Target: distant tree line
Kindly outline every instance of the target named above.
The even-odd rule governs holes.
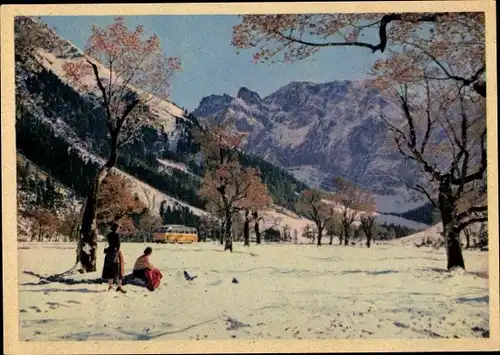
[[[410,220],[425,224],[430,225],[440,222],[440,218],[439,213],[436,213],[436,209],[431,203],[427,203],[423,205],[405,212],[399,213],[394,212],[392,213],[387,213],[387,215],[392,215],[404,218]]]

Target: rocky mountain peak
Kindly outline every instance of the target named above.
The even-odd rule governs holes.
[[[237,94],[237,98],[239,98],[243,100],[247,103],[252,105],[260,103],[261,99],[261,98],[258,93],[255,92],[251,90],[246,87],[241,87],[238,92]]]

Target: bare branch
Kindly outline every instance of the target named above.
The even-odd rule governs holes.
[[[489,218],[485,217],[479,217],[477,218],[472,218],[458,225],[455,230],[456,230],[457,233],[459,233],[465,228],[471,224],[481,222],[487,222]]]
[[[485,67],[484,65],[476,71],[476,73],[470,78],[466,78],[454,75],[449,72],[440,61],[426,50],[421,50],[434,61],[444,73],[447,77],[449,79],[458,81],[463,82],[464,85],[468,86],[474,83],[473,87],[476,92],[483,97],[486,97],[486,84],[477,82],[479,78],[485,71]]]
[[[480,166],[476,172],[470,175],[466,176],[462,179],[458,179],[454,178],[451,180],[453,185],[465,184],[477,180],[481,180],[483,177],[487,167],[487,163],[486,140],[486,127],[481,134],[481,161]]]
[[[402,14],[391,14],[383,15],[382,19],[371,24],[359,27],[361,29],[380,23],[379,32],[379,38],[380,42],[377,44],[372,44],[364,42],[325,42],[321,43],[315,42],[305,41],[299,38],[288,36],[278,31],[271,31],[276,34],[277,34],[283,38],[290,41],[301,44],[314,47],[324,47],[347,46],[353,46],[366,48],[370,49],[374,53],[377,51],[384,52],[387,44],[387,25],[395,21],[420,22],[435,22],[440,15],[438,14],[424,15],[413,21],[403,20]]]
[[[474,214],[478,213],[487,212],[488,208],[488,206],[486,205],[484,206],[474,206],[470,208],[466,211],[461,213],[457,216],[457,220],[460,221],[460,220],[469,216],[474,213]]]
[[[422,185],[418,184],[417,184],[414,186],[411,185],[407,183],[407,182],[400,178],[397,179],[402,183],[408,188],[417,192],[422,193],[426,196],[429,201],[434,207],[438,208],[438,204],[435,201],[431,196],[431,195]]]
[[[107,117],[107,122],[106,122],[109,130],[113,133],[115,129],[112,125],[112,118],[111,114],[110,107],[106,91],[101,80],[99,76],[98,68],[96,64],[89,60],[86,61],[92,66],[92,67],[96,80],[98,86],[103,96],[103,100],[106,111]]]

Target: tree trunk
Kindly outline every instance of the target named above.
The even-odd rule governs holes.
[[[39,223],[39,228],[38,239],[39,243],[41,241],[43,241],[42,227],[42,223]]]
[[[117,159],[117,142],[119,131],[111,132],[110,153],[108,160],[105,165],[100,168],[90,187],[84,209],[80,230],[80,237],[77,250],[77,263],[79,260],[85,272],[92,272],[96,271],[97,227],[96,215],[97,203],[97,197],[100,185],[111,169],[116,165]]]
[[[220,236],[219,234],[220,240],[220,245],[223,245],[224,243],[225,227],[225,222],[223,221],[221,225],[220,232],[219,230]]]
[[[250,222],[249,216],[249,212],[248,209],[245,213],[244,230],[243,229],[244,235],[244,246],[250,246],[249,234]]]
[[[452,218],[452,213],[445,208],[441,212],[442,216],[443,230],[444,241],[447,254],[447,269],[450,270],[459,267],[465,270],[465,266],[461,248],[459,233],[456,229],[457,222]]]
[[[465,270],[465,266],[462,253],[459,237],[459,233],[457,233],[455,229],[452,225],[448,225],[448,227],[444,234],[445,241],[445,245],[447,249],[447,258],[448,260],[447,265],[447,269],[450,270],[459,267]]]
[[[322,236],[323,228],[318,228],[317,246],[321,246],[321,242]]]
[[[97,226],[96,215],[98,190],[100,185],[111,169],[107,164],[101,168],[90,187],[85,206],[81,224],[79,244],[78,250],[79,260],[85,272],[95,272],[96,268]]]
[[[330,238],[329,245],[333,245],[333,240],[334,234],[330,232],[329,235]]]
[[[444,176],[441,181],[439,189],[439,209],[440,209],[443,226],[443,233],[446,251],[447,253],[447,269],[451,270],[455,268],[461,268],[465,270],[465,266],[461,248],[459,232],[457,229],[458,224],[454,216],[453,207],[455,204],[452,198],[451,177],[447,176]]]
[[[258,217],[258,213],[256,212],[254,212],[255,223],[254,226],[254,230],[256,238],[256,244],[261,244],[261,235],[260,230]]]
[[[469,249],[470,247],[470,234],[468,233],[466,233],[466,249]]]
[[[343,236],[344,232],[343,228],[340,228],[339,243],[339,245],[342,245],[343,241]]]
[[[371,240],[372,238],[371,234],[367,233],[367,240],[366,244],[367,248],[370,248],[371,244]]]
[[[344,225],[344,246],[347,246],[348,245],[349,237],[349,227],[348,225]]]
[[[226,218],[225,225],[225,242],[224,251],[229,249],[232,253],[233,246],[232,248],[232,235],[231,231],[232,223],[232,216],[230,208],[226,208],[225,215],[225,220]]]

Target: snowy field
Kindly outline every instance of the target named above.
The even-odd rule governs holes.
[[[120,340],[261,339],[349,339],[470,338],[487,336],[489,329],[489,295],[487,274],[488,252],[464,251],[467,273],[449,273],[445,271],[445,251],[404,246],[375,245],[372,249],[357,247],[298,245],[254,245],[246,249],[238,242],[233,253],[223,252],[220,245],[209,243],[186,245],[153,245],[152,261],[164,275],[160,288],[152,292],[134,285],[126,285],[127,294],[106,291],[108,285],[83,283],[71,285],[60,283],[37,284],[39,279],[22,272],[26,270],[45,275],[63,272],[73,265],[75,254],[74,245],[66,243],[20,243],[18,247],[19,257],[19,335],[21,341],[96,340]],[[125,243],[123,249],[126,262],[125,272],[130,273],[136,257],[145,249],[143,244]],[[73,276],[74,279],[92,279],[100,277],[103,260],[102,243],[98,252],[98,273]],[[183,269],[198,277],[188,282],[182,277]]]

